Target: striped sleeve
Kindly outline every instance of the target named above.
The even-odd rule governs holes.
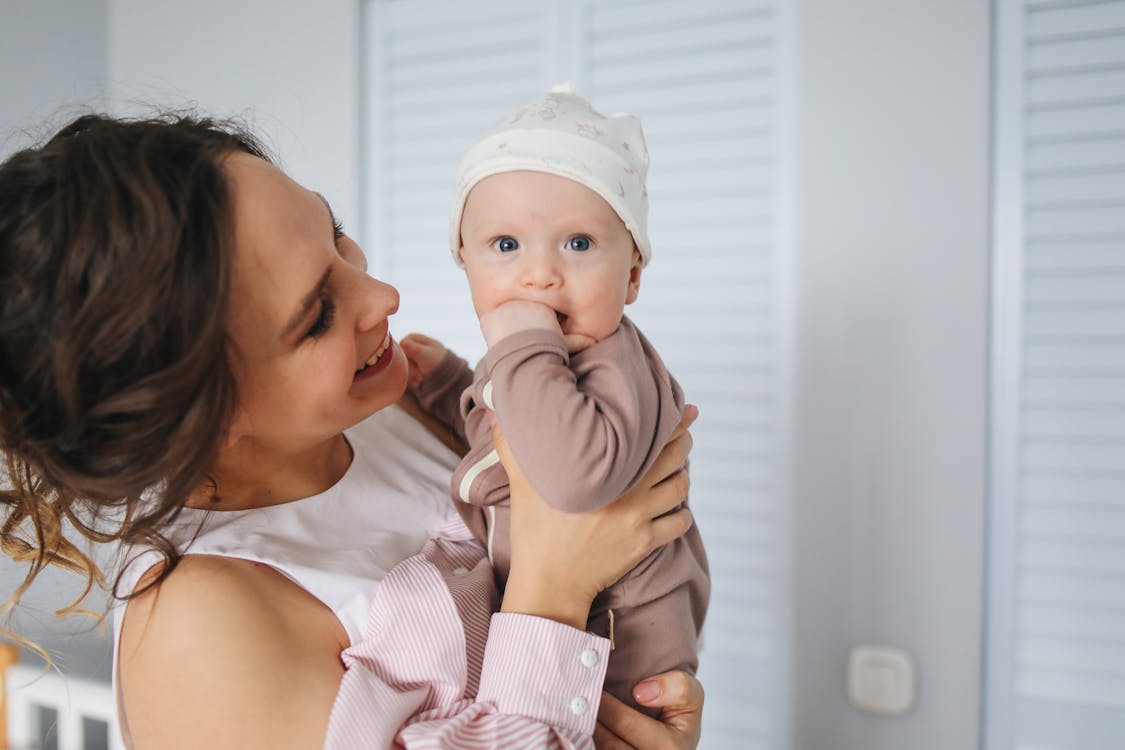
[[[494,748],[551,748],[593,750],[592,738],[608,655],[607,640],[550,620],[511,613],[491,614],[497,600],[493,575],[479,544],[470,539],[432,539],[420,554],[402,562],[385,577],[375,597],[364,638],[341,654],[346,670],[330,716],[325,745],[326,749],[399,748],[410,750],[486,750]]]
[[[592,734],[604,679],[609,650],[609,640],[542,618],[509,613],[497,613],[492,618],[477,700],[496,706],[502,712],[516,714],[579,734]]]

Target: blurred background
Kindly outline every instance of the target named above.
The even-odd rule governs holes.
[[[453,179],[460,153],[497,118],[568,79],[603,112],[629,111],[642,117],[649,144],[652,256],[632,315],[703,412],[694,433],[692,504],[711,557],[715,585],[700,674],[708,693],[702,747],[708,750],[1119,750],[1125,746],[1125,0],[475,0],[195,0],[0,0],[0,156],[42,138],[83,110],[124,114],[185,107],[242,118],[261,134],[293,178],[323,193],[370,257],[372,273],[399,286],[404,300],[394,332],[426,331],[473,360],[484,351],[461,272],[449,261],[446,234]],[[36,586],[13,620],[14,629],[48,647],[72,679],[109,680],[108,640],[84,621],[52,617],[74,586],[55,574]],[[15,588],[23,572],[0,561],[2,594]]]

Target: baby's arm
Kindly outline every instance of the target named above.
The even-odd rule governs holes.
[[[683,406],[682,393],[632,324],[624,319],[618,331],[571,358],[561,333],[538,329],[524,330],[502,339],[485,355],[492,386],[491,397],[497,419],[529,481],[552,507],[569,512],[582,512],[602,507],[625,492],[645,472],[680,420]]]
[[[436,340],[417,333],[410,333],[399,342],[409,362],[408,388],[417,396],[420,405],[426,412],[451,428],[462,440],[466,439],[463,420],[460,413],[459,403],[461,394],[472,382],[473,374],[467,363]]]

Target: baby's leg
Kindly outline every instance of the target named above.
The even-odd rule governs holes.
[[[592,632],[612,639],[613,649],[610,653],[604,689],[627,704],[652,716],[657,716],[660,711],[639,706],[632,698],[632,688],[641,680],[672,669],[681,669],[694,674],[698,664],[698,641],[709,596],[710,587],[706,559],[697,530],[693,527],[685,536],[654,552],[632,571],[597,598],[587,627]]]

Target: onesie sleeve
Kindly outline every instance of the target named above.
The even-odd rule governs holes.
[[[486,355],[494,411],[515,457],[533,487],[554,508],[568,512],[583,512],[599,508],[621,496],[651,465],[682,417],[683,395],[651,347],[626,318],[615,334],[570,357],[560,334],[538,330],[521,331],[498,342]]]
[[[423,410],[454,430],[462,441],[467,441],[463,419],[460,412],[460,400],[462,392],[473,383],[473,373],[466,361],[451,351],[447,350],[443,359],[436,369],[427,375],[420,386],[412,390]]]

